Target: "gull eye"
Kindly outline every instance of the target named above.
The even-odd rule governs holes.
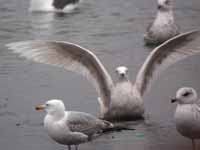
[[[191,93],[190,92],[186,92],[182,95],[185,97],[189,96]]]
[[[47,103],[46,105],[47,107],[51,105]]]

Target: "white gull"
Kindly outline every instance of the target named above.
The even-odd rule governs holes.
[[[100,134],[104,129],[111,128],[113,127],[112,123],[98,119],[90,114],[82,112],[70,111],[65,111],[65,106],[64,104],[61,100],[55,99],[46,102],[45,104],[36,106],[36,110],[44,110],[48,113],[47,114],[44,119],[44,126],[47,130],[50,137],[57,142],[64,145],[68,145],[68,150],[72,149],[71,148],[71,145],[75,145],[76,150],[78,149],[78,145],[82,143],[86,142],[92,139],[92,137],[96,134]]]
[[[191,139],[192,140],[193,150],[195,150],[195,139],[200,139],[200,100],[199,100],[196,92],[193,88],[189,87],[183,87],[178,90],[176,94],[176,97],[172,99],[172,103],[175,102],[179,103],[178,104],[174,115],[176,126],[177,129],[180,134]]]

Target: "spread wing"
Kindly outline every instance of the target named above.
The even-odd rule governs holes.
[[[194,30],[189,32],[181,34],[170,39],[154,49],[149,55],[142,66],[136,78],[135,87],[137,88],[141,95],[143,95],[145,91],[150,84],[150,80],[158,75],[168,67],[173,64],[180,60],[181,60],[189,56],[196,55],[194,54],[200,53],[200,31],[198,30]]]
[[[66,124],[67,122],[67,125],[72,132],[81,132],[87,135],[92,135],[96,133],[98,133],[102,131],[104,126],[104,122],[89,114],[81,112],[74,112],[70,111],[72,112],[68,112],[67,119]]]
[[[34,61],[37,62],[41,63],[48,64],[64,68],[70,71],[73,71],[83,75],[84,76],[92,83],[98,92],[99,95],[104,105],[108,107],[110,102],[110,100],[111,90],[113,86],[113,82],[110,76],[105,68],[95,54],[94,54],[90,51],[77,45],[71,43],[59,41],[21,41],[23,42],[18,42],[9,44],[7,45],[9,49],[13,50],[14,53],[18,53],[21,56]]]

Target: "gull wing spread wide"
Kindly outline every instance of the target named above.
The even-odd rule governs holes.
[[[194,54],[200,53],[200,31],[198,30],[194,30],[192,31],[180,34],[168,40],[159,46],[154,49],[149,55],[145,61],[137,75],[135,85],[136,89],[137,88],[141,95],[143,95],[145,91],[150,84],[150,80],[154,77],[154,78],[171,65],[177,62],[178,61],[183,59],[189,56],[196,55]]]
[[[8,44],[7,43],[7,47],[12,50],[13,50],[14,53],[17,53],[21,56],[34,61],[36,62],[53,65],[56,66],[65,68],[67,70],[79,73],[86,77],[93,84],[102,100],[102,101],[108,108],[110,101],[111,90],[113,86],[113,82],[110,76],[105,68],[95,54],[88,50],[72,43],[65,42],[59,41],[21,41],[23,42],[19,42]]]

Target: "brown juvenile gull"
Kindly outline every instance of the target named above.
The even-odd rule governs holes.
[[[47,101],[45,104],[37,106],[36,105],[36,110],[45,110],[47,114],[44,119],[44,126],[47,130],[50,137],[57,142],[64,145],[68,145],[68,150],[72,149],[71,148],[71,145],[75,145],[76,149],[77,150],[79,144],[89,141],[92,137],[93,135],[101,133],[104,129],[111,128],[113,127],[112,123],[98,119],[90,114],[82,112],[70,111],[65,111],[65,106],[63,102],[60,100],[55,99]]]
[[[174,116],[176,124],[176,127],[179,133],[184,136],[189,138],[192,140],[193,150],[195,150],[195,139],[200,139],[200,101],[198,98],[197,93],[193,88],[189,87],[183,87],[178,90],[176,94],[176,97],[171,100],[172,103],[176,102],[178,103]]]
[[[173,6],[173,0],[158,0],[158,10],[157,15],[153,23],[150,24],[147,29],[147,32],[144,37],[144,40],[147,45],[150,44],[160,44],[169,39],[179,34],[179,29],[176,24],[174,19]]]
[[[146,90],[150,85],[150,81],[154,76],[154,78],[160,73],[172,64],[188,56],[194,55],[200,52],[200,34],[199,30],[194,30],[189,32],[181,34],[167,41],[153,50],[149,55],[142,66],[137,75],[136,80],[134,84],[129,80],[127,73],[128,69],[122,65],[115,70],[118,76],[118,80],[115,84],[104,66],[94,53],[84,48],[72,43],[59,41],[25,41],[13,43],[7,45],[9,49],[13,50],[14,53],[19,53],[21,56],[34,61],[37,62],[54,65],[55,66],[62,67],[70,71],[73,71],[83,75],[93,84],[96,89],[98,93],[98,99],[100,106],[100,111],[102,119],[111,120],[132,120],[142,118],[144,113],[143,96]]]
[[[53,11],[58,12],[69,12],[77,7],[78,4],[80,0],[31,0],[30,5],[30,6],[29,10],[33,12],[39,11],[44,12],[49,12]]]

